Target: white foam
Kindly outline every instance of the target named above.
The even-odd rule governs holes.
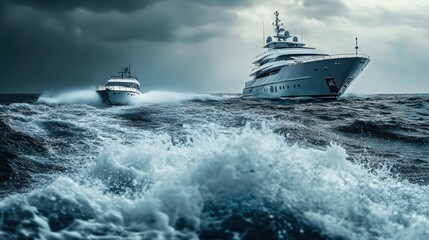
[[[191,93],[185,93],[166,91],[148,91],[150,92],[145,92],[141,95],[137,96],[137,98],[133,99],[132,105],[139,105],[147,103],[163,104],[164,103],[180,103],[184,101],[190,100],[213,101],[218,101],[222,100],[226,98],[235,97],[232,95],[222,95]]]
[[[333,143],[324,150],[305,148],[285,142],[283,137],[263,127],[259,131],[246,126],[237,134],[230,134],[219,131],[215,124],[199,126],[206,131],[194,127],[188,130],[188,140],[182,144],[173,143],[169,134],[154,134],[133,145],[124,146],[116,144],[106,148],[88,169],[74,176],[59,178],[49,186],[26,195],[14,195],[0,202],[0,211],[14,213],[18,221],[29,224],[17,225],[17,232],[34,236],[57,237],[78,236],[82,238],[94,238],[100,234],[133,238],[155,236],[162,238],[175,237],[195,238],[201,219],[203,202],[248,197],[267,201],[289,210],[320,229],[329,236],[356,239],[426,239],[429,235],[429,221],[428,188],[393,178],[384,170],[370,172],[360,165],[348,161],[345,149]],[[72,216],[76,220],[58,233],[47,227],[48,219],[55,219],[59,213]],[[180,231],[173,228],[179,219],[185,219],[189,230]],[[117,194],[117,188],[122,186],[125,193]]]
[[[79,104],[98,105],[102,104],[101,98],[98,95],[94,89],[77,89],[75,90],[66,90],[58,92],[49,91],[45,92],[39,97],[38,101],[39,103],[58,104]]]

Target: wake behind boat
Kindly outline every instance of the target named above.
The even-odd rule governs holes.
[[[140,88],[140,84],[137,77],[132,76],[131,73],[130,66],[127,67],[123,68],[123,71],[119,72],[122,75],[118,76],[111,76],[105,85],[96,85],[96,91],[102,99],[103,103],[110,105],[129,105],[134,97],[141,95]]]
[[[257,56],[255,61],[253,62],[256,66],[250,75],[253,79],[247,82],[243,91],[243,95],[247,96],[269,98],[306,96],[320,98],[335,99],[340,97],[363,70],[369,62],[369,56],[357,53],[357,37],[356,40],[356,53],[349,54],[329,55],[321,51],[314,48],[305,47],[304,43],[298,42],[297,36],[293,37],[284,28],[279,18],[279,14],[276,10],[274,26],[275,28],[275,36],[267,38],[264,48],[268,48],[269,50]],[[287,40],[291,37],[292,41]]]

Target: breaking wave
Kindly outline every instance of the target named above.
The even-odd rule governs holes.
[[[229,97],[237,97],[237,95],[233,96],[234,95],[227,95],[223,94],[223,95],[208,94],[188,93],[184,93],[165,91],[148,91],[150,92],[145,92],[141,95],[137,96],[132,103],[134,105],[139,105],[147,103],[155,103],[159,104],[168,103],[179,103],[185,101],[197,100],[202,101],[219,101]]]
[[[51,91],[45,92],[39,97],[38,101],[39,103],[56,104],[80,104],[97,105],[101,105],[102,101],[94,89],[82,89],[80,90],[67,90],[59,92],[53,92]]]
[[[165,91],[148,91],[150,92],[145,92],[135,98],[131,103],[131,105],[156,104],[176,103],[180,103],[184,101],[219,101],[228,98],[235,98],[240,95],[216,94],[208,94],[188,93],[184,93]],[[38,99],[38,103],[57,104],[86,104],[96,106],[103,104],[100,98],[94,89],[84,89],[82,90],[69,90],[58,92],[50,92],[52,91],[44,92]]]
[[[334,143],[323,149],[315,149],[292,144],[263,125],[256,128],[247,125],[239,130],[237,134],[219,133],[220,126],[209,124],[194,128],[185,128],[186,140],[181,142],[173,141],[174,137],[169,134],[154,134],[131,145],[118,145],[106,146],[101,154],[81,172],[59,177],[47,187],[24,194],[13,195],[0,202],[1,226],[0,236],[15,238],[44,238],[48,239],[79,238],[103,239],[107,237],[122,239],[154,238],[158,239],[237,238],[245,239],[263,235],[268,239],[310,238],[391,239],[424,239],[429,237],[428,187],[417,185],[392,177],[387,169],[370,171],[361,165],[347,160],[348,156],[344,148]]]

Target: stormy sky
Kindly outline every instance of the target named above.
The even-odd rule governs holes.
[[[124,66],[131,63],[133,72],[141,81],[143,90],[166,90],[209,93],[224,92],[239,93],[243,87],[252,67],[251,62],[256,55],[262,52],[262,27],[264,18],[266,36],[272,32],[273,11],[279,11],[286,29],[303,40],[306,44],[332,54],[354,52],[354,37],[359,37],[359,51],[370,55],[371,63],[349,90],[356,93],[406,93],[429,92],[429,84],[426,72],[429,53],[429,0],[376,0],[372,1],[352,0],[234,0],[61,0],[0,0],[0,93],[41,93],[47,90],[72,89],[102,84]]]

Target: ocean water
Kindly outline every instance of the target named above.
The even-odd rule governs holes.
[[[324,101],[308,98],[271,100],[267,99],[243,99],[233,94],[188,94],[169,92],[147,92],[131,106],[117,107],[104,107],[93,91],[82,90],[38,95],[0,95],[0,239],[429,239],[429,95],[373,95],[363,96],[349,95],[338,101]]]

